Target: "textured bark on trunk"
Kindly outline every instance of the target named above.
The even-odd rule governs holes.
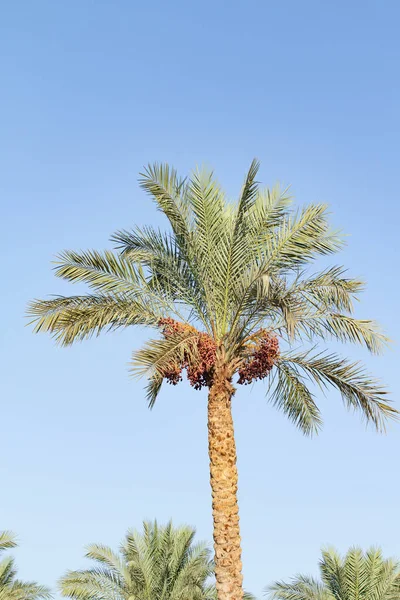
[[[216,367],[212,385],[209,392],[208,403],[208,432],[210,467],[210,479],[211,483],[214,530],[215,571],[218,600],[242,600],[243,596],[242,581],[241,542],[239,526],[239,518],[237,496],[237,488],[238,476],[236,462],[236,451],[233,422],[231,410],[231,401],[234,391],[227,368],[223,367]]]

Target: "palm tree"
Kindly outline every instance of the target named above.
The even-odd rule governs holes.
[[[218,600],[238,600],[242,598],[241,551],[237,497],[236,451],[230,402],[235,392],[233,377],[238,374],[237,384],[246,384],[269,377],[268,399],[307,435],[320,429],[321,419],[312,384],[323,389],[330,385],[339,391],[346,406],[357,410],[380,431],[388,418],[397,413],[385,399],[387,393],[361,366],[330,352],[309,346],[332,339],[361,344],[374,353],[380,352],[387,340],[373,321],[356,319],[352,315],[352,303],[364,286],[360,280],[348,278],[343,268],[335,266],[313,274],[305,269],[317,257],[334,253],[343,245],[340,236],[329,230],[326,205],[312,204],[295,213],[286,191],[261,189],[256,182],[258,162],[253,161],[245,179],[237,205],[228,202],[212,173],[204,170],[194,172],[189,179],[182,179],[167,165],[148,166],[139,182],[170,223],[167,233],[150,226],[116,233],[112,238],[118,251],[63,252],[57,259],[55,274],[72,283],[86,283],[91,291],[87,294],[33,301],[29,309],[37,332],[50,332],[61,345],[66,346],[100,333],[134,325],[153,327],[162,334],[132,355],[133,373],[148,377],[147,396],[149,406],[153,407],[164,380],[174,385],[181,381],[183,370],[194,389],[208,388],[208,433]]]
[[[60,581],[61,595],[80,600],[205,600],[212,597],[212,588],[208,582],[213,570],[209,549],[203,543],[193,544],[195,530],[189,527],[174,528],[170,522],[165,526],[158,526],[156,522],[143,522],[143,533],[128,531],[119,553],[115,553],[107,546],[95,544],[88,547],[86,557],[95,561],[95,567],[80,571],[69,571]]]
[[[52,598],[48,589],[33,582],[23,582],[15,578],[16,572],[14,559],[10,557],[0,560],[0,600],[46,600]],[[15,537],[10,531],[4,531],[0,533],[0,553],[7,549],[16,547],[16,542]]]
[[[309,576],[297,576],[288,583],[278,581],[267,589],[268,597],[272,600],[400,600],[400,562],[389,559],[383,559],[381,550],[372,548],[364,553],[358,548],[351,548],[343,559],[335,550],[329,549],[322,552],[322,559],[319,564],[321,577],[321,581]]]

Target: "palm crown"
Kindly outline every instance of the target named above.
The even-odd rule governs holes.
[[[311,345],[331,339],[362,344],[374,353],[379,353],[387,340],[373,321],[356,319],[352,316],[353,302],[364,286],[360,280],[347,278],[343,267],[335,266],[314,274],[306,273],[306,266],[319,256],[335,253],[343,245],[340,236],[328,228],[326,204],[313,204],[297,211],[292,210],[290,197],[278,188],[264,190],[255,182],[259,164],[254,160],[244,182],[237,205],[228,202],[212,173],[205,170],[197,171],[188,179],[180,179],[175,171],[166,165],[148,166],[139,182],[169,220],[170,230],[165,233],[150,226],[116,233],[113,237],[119,252],[63,252],[57,259],[55,275],[71,282],[85,282],[91,288],[91,294],[34,301],[29,308],[37,331],[50,331],[63,346],[102,332],[132,325],[145,325],[160,329],[163,335],[150,341],[133,355],[132,366],[134,373],[148,377],[147,395],[150,406],[154,404],[164,378],[175,385],[181,378],[182,369],[186,369],[189,380],[196,388],[211,385],[216,364],[225,363],[229,377],[239,373],[239,383],[248,383],[271,374],[269,399],[306,433],[314,433],[322,423],[310,383],[324,388],[329,384],[339,390],[346,405],[359,411],[380,430],[387,418],[397,413],[385,399],[385,390],[367,374],[359,363],[353,363],[323,349],[295,350],[300,340]]]
[[[299,575],[288,582],[277,582],[268,588],[268,595],[271,600],[397,600],[400,596],[400,562],[390,559],[384,559],[380,550],[372,548],[364,553],[358,548],[351,548],[343,559],[333,548],[323,551],[320,565],[321,580],[306,576]]]
[[[70,571],[60,580],[60,588],[63,595],[80,600],[127,600],[139,598],[143,600],[204,600],[214,594],[208,583],[208,579],[212,572],[212,563],[210,559],[210,552],[204,544],[193,544],[195,532],[191,527],[174,528],[171,523],[159,527],[156,522],[143,522],[143,533],[129,531],[121,545],[119,554],[114,552],[108,547],[96,544],[89,546],[86,556],[95,561],[96,567],[81,571]]]

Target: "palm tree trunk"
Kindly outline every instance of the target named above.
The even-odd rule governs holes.
[[[236,451],[233,422],[231,410],[231,401],[234,391],[225,367],[218,367],[215,371],[212,385],[209,392],[208,403],[208,432],[210,467],[210,477],[212,492],[212,500],[214,531],[215,569],[218,600],[243,600],[242,578],[241,545],[237,496],[237,488],[238,476],[236,464]]]

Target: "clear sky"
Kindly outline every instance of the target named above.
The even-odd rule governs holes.
[[[127,369],[130,354],[145,338],[134,329],[61,350],[46,336],[35,336],[25,327],[24,312],[28,299],[77,290],[53,278],[50,261],[60,249],[110,248],[109,237],[116,229],[145,223],[162,224],[158,212],[136,185],[141,165],[157,160],[170,162],[184,173],[203,162],[212,166],[233,198],[254,155],[262,161],[261,180],[290,184],[298,202],[325,201],[331,205],[332,222],[349,233],[347,249],[336,259],[369,282],[357,315],[378,318],[392,338],[399,340],[398,285],[400,82],[399,2],[393,1],[201,1],[11,0],[0,3],[1,107],[0,179],[2,213],[1,438],[0,528],[17,531],[22,545],[16,552],[21,576],[52,585],[66,569],[82,567],[85,544],[96,541],[116,546],[129,526],[139,527],[144,517],[196,525],[200,539],[212,540],[206,428],[206,396],[185,385],[164,390],[152,414],[147,410],[141,382],[130,380]],[[270,581],[300,572],[315,573],[321,545],[334,544],[342,551],[352,544],[381,544],[386,554],[400,556],[399,475],[400,425],[391,427],[386,437],[365,429],[357,416],[346,413],[336,393],[321,399],[326,427],[316,440],[306,439],[266,402],[264,385],[239,390],[234,402],[240,477],[240,500],[245,586],[258,595]],[[389,385],[394,399],[398,398],[399,353],[396,344],[384,357],[372,358],[352,347],[346,353],[361,359]]]

